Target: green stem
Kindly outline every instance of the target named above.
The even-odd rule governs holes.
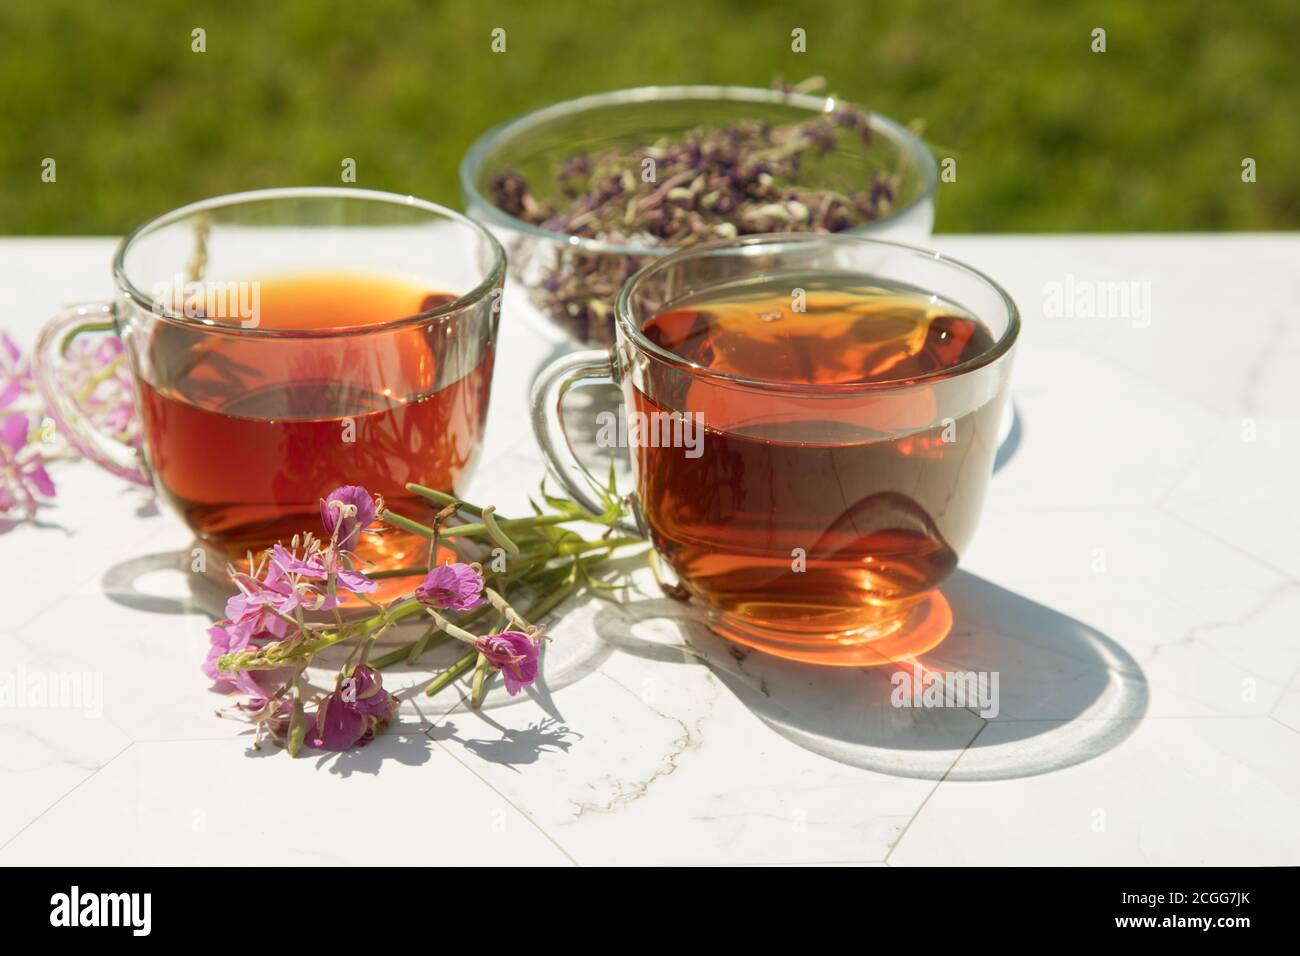
[[[414,483],[407,483],[406,489],[441,505],[448,505],[455,504],[468,513],[477,516],[481,515],[482,509],[461,500],[453,496],[429,487]]]
[[[462,657],[447,670],[432,681],[425,689],[425,695],[433,696],[452,682],[472,666],[480,655],[477,650],[473,650]]]
[[[471,707],[478,710],[481,706],[486,687],[487,661],[485,654],[479,653],[477,660],[471,693]]]
[[[485,588],[484,593],[493,607],[511,624],[526,631],[530,624],[511,607],[504,597],[491,588]]]
[[[432,608],[425,608],[426,612],[436,623],[441,630],[463,642],[473,645],[478,640],[477,636],[449,621]]]
[[[394,513],[386,509],[379,516],[381,520],[407,531],[431,539],[433,535],[433,529],[425,525]]]
[[[545,596],[529,607],[527,617],[534,623],[552,610],[575,591],[577,586],[576,579],[572,579],[564,587]]]
[[[116,332],[116,326],[113,320],[81,323],[69,330],[60,344],[59,354],[63,355],[76,337],[89,332]]]
[[[496,522],[498,529],[511,530],[574,523],[593,523],[593,516],[585,515],[578,516],[555,514],[548,514],[529,518],[515,519]],[[386,510],[380,516],[382,520],[413,533],[429,538],[433,536],[433,528]],[[442,537],[460,537],[470,535],[489,535],[489,528],[482,522],[474,522],[443,529],[440,533]]]
[[[482,510],[482,522],[493,542],[504,548],[509,553],[515,555],[520,554],[520,548],[504,531],[494,517],[494,510],[491,505]]]
[[[450,635],[445,634],[435,627],[431,627],[423,636],[410,647],[406,656],[406,663],[414,665],[429,647],[439,645],[450,638]]]
[[[430,648],[442,643],[448,636],[435,625],[430,627],[422,637],[417,640],[401,646],[372,661],[370,665],[380,669],[404,661],[413,665],[423,653]],[[488,604],[467,613],[457,621],[458,626],[467,628],[478,620],[491,609]]]
[[[117,369],[123,364],[124,355],[118,355],[109,363],[91,375],[86,383],[75,397],[78,403],[84,403],[89,397],[97,386],[116,373]]]
[[[429,569],[424,566],[411,566],[375,571],[362,572],[369,580],[378,580],[428,574]]]

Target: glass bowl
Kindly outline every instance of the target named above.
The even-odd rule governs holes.
[[[846,105],[832,97],[742,87],[678,86],[637,88],[583,97],[533,111],[494,127],[474,142],[461,161],[459,174],[467,213],[487,226],[506,248],[509,262],[507,294],[519,305],[517,293],[522,290],[527,306],[522,309],[556,338],[558,333],[578,344],[599,346],[613,343],[614,300],[625,280],[651,260],[673,251],[673,247],[618,243],[551,232],[509,214],[492,203],[490,185],[494,176],[511,169],[524,175],[538,200],[549,201],[559,196],[554,175],[573,154],[644,146],[666,137],[677,138],[700,126],[719,127],[740,120],[764,121],[776,125],[804,121]],[[898,122],[871,112],[869,143],[843,130],[828,153],[808,157],[800,171],[800,188],[864,189],[874,173],[888,173],[897,179],[892,210],[885,216],[844,232],[922,244],[930,236],[934,215],[938,165],[925,143]]]

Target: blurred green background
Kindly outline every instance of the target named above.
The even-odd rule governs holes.
[[[897,0],[889,3],[684,0],[499,3],[396,0],[338,3],[321,0],[113,3],[67,0],[3,0],[0,20],[0,234],[118,234],[156,213],[204,196],[267,186],[338,183],[342,158],[357,160],[357,186],[409,193],[459,206],[455,169],[462,152],[484,128],[529,108],[586,93],[652,83],[720,82],[764,86],[823,74],[831,91],[906,122],[920,117],[940,156],[957,155],[957,181],[941,186],[936,230],[954,232],[1282,229],[1300,228],[1300,4],[1293,0],[1240,3],[1034,3]],[[794,27],[807,30],[807,53],[790,52]],[[506,28],[507,52],[490,51],[490,31]],[[1107,30],[1107,53],[1091,52],[1091,30]],[[40,181],[43,158],[57,160],[57,183]],[[206,53],[191,53],[191,30],[206,29]],[[1241,182],[1244,157],[1256,159],[1258,182]]]

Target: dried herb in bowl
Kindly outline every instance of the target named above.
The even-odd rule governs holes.
[[[843,104],[835,110],[800,122],[778,125],[745,119],[718,127],[701,127],[642,146],[573,154],[555,170],[553,182],[534,185],[517,169],[502,170],[488,181],[492,202],[506,213],[547,231],[617,245],[678,248],[699,242],[777,232],[839,232],[873,222],[891,213],[899,185],[897,174],[874,170],[858,190],[815,188],[808,183],[810,160],[833,153],[845,136],[869,144],[872,133],[866,109]],[[583,341],[611,342],[613,301],[621,284],[648,260],[647,255],[592,252],[578,247],[551,247],[553,261],[542,264],[542,279],[529,285],[534,304]]]

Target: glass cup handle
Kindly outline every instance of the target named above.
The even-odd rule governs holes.
[[[141,485],[151,484],[136,449],[95,429],[61,385],[57,372],[64,361],[64,354],[70,340],[82,331],[105,331],[115,329],[113,307],[106,303],[89,303],[69,307],[56,315],[40,332],[32,357],[33,378],[46,406],[47,412],[69,444],[84,456],[114,474]]]
[[[569,496],[584,509],[596,515],[606,511],[596,492],[604,487],[578,459],[568,438],[563,419],[562,400],[570,388],[616,383],[614,361],[611,353],[603,350],[586,350],[565,355],[549,364],[534,382],[531,395],[531,413],[534,432],[549,470]],[[623,500],[635,520],[620,519],[615,525],[621,530],[640,537],[647,537],[644,528],[640,526],[639,509],[634,494],[628,494]]]

